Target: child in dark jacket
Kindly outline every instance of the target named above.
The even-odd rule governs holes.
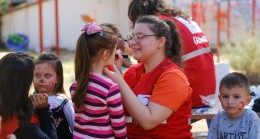
[[[74,119],[74,110],[72,102],[67,96],[65,92],[63,82],[64,84],[63,69],[62,63],[60,60],[56,55],[49,53],[43,53],[36,59],[35,64],[33,83],[34,83],[35,89],[37,93],[41,94],[45,93],[48,94],[48,101],[53,114],[51,115],[54,117],[55,125],[57,131],[57,135],[59,139],[72,139],[72,135]]]
[[[22,53],[9,53],[3,57],[0,61],[0,99],[0,114],[2,117],[2,129],[0,135],[0,139],[6,139],[8,134],[14,134],[17,139],[28,139],[26,138],[35,139],[57,139],[57,135],[51,110],[50,110],[48,102],[48,94],[38,94],[28,97],[30,88],[33,79],[34,63],[32,57],[26,54]]]

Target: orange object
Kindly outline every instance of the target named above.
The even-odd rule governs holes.
[[[95,19],[88,15],[82,15],[82,19],[86,22],[94,22],[95,20]]]

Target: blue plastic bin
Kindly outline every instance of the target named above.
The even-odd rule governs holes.
[[[29,37],[27,35],[19,33],[18,33],[14,35],[17,35],[24,38],[24,39],[23,43],[18,43],[18,44],[13,42],[10,38],[7,39],[6,46],[10,49],[14,51],[20,52],[21,51],[26,51],[28,49],[29,41]]]

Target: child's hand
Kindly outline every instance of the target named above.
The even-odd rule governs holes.
[[[34,105],[38,108],[44,108],[48,106],[48,95],[45,93],[41,93],[39,94],[31,95],[30,97]]]

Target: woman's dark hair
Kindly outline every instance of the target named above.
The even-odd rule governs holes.
[[[6,55],[0,60],[0,100],[0,114],[1,116],[2,114],[3,122],[7,122],[7,121],[12,119],[14,117],[12,116],[17,116],[19,120],[19,123],[21,127],[30,125],[29,124],[32,116],[33,110],[33,104],[29,97],[29,91],[32,83],[33,77],[34,67],[34,63],[32,57],[24,53],[10,53]]]
[[[136,20],[141,16],[146,15],[171,15],[175,17],[177,16],[187,20],[188,19],[190,19],[190,16],[186,14],[183,10],[175,8],[168,8],[163,0],[132,0],[132,1],[129,6],[128,11],[128,16],[131,21],[135,24]]]
[[[113,50],[115,49],[117,41],[117,37],[114,31],[110,28],[105,26],[101,26],[103,34],[102,36],[98,33],[93,34],[89,35],[88,36],[86,32],[83,32],[79,37],[77,43],[75,57],[75,76],[77,84],[77,86],[73,95],[72,100],[75,104],[76,107],[80,107],[79,106],[84,103],[84,99],[87,92],[87,88],[89,80],[89,75],[92,71],[92,62],[99,56],[101,52],[105,50],[109,50],[111,52],[111,56],[113,54]]]
[[[47,63],[49,64],[54,68],[58,78],[58,82],[55,86],[55,93],[59,93],[58,92],[63,94],[66,95],[64,88],[64,84],[63,69],[62,63],[59,58],[55,55],[50,53],[42,53],[44,54],[40,54],[38,58],[35,61],[35,65],[41,64],[43,63]],[[35,87],[36,91],[38,90]]]
[[[174,23],[170,20],[166,19],[167,20],[162,20],[157,17],[152,15],[147,15],[149,16],[143,16],[139,18],[136,22],[136,24],[141,23],[148,23],[149,25],[149,27],[154,33],[157,38],[165,37],[166,40],[165,45],[165,55],[169,57],[174,63],[180,66],[182,66],[181,63],[181,42],[179,36],[179,34]]]
[[[237,86],[245,88],[248,92],[249,94],[250,92],[250,84],[248,79],[244,74],[237,72],[234,72],[230,73],[224,76],[222,80],[220,82],[219,90],[223,87],[225,87],[229,89]]]

